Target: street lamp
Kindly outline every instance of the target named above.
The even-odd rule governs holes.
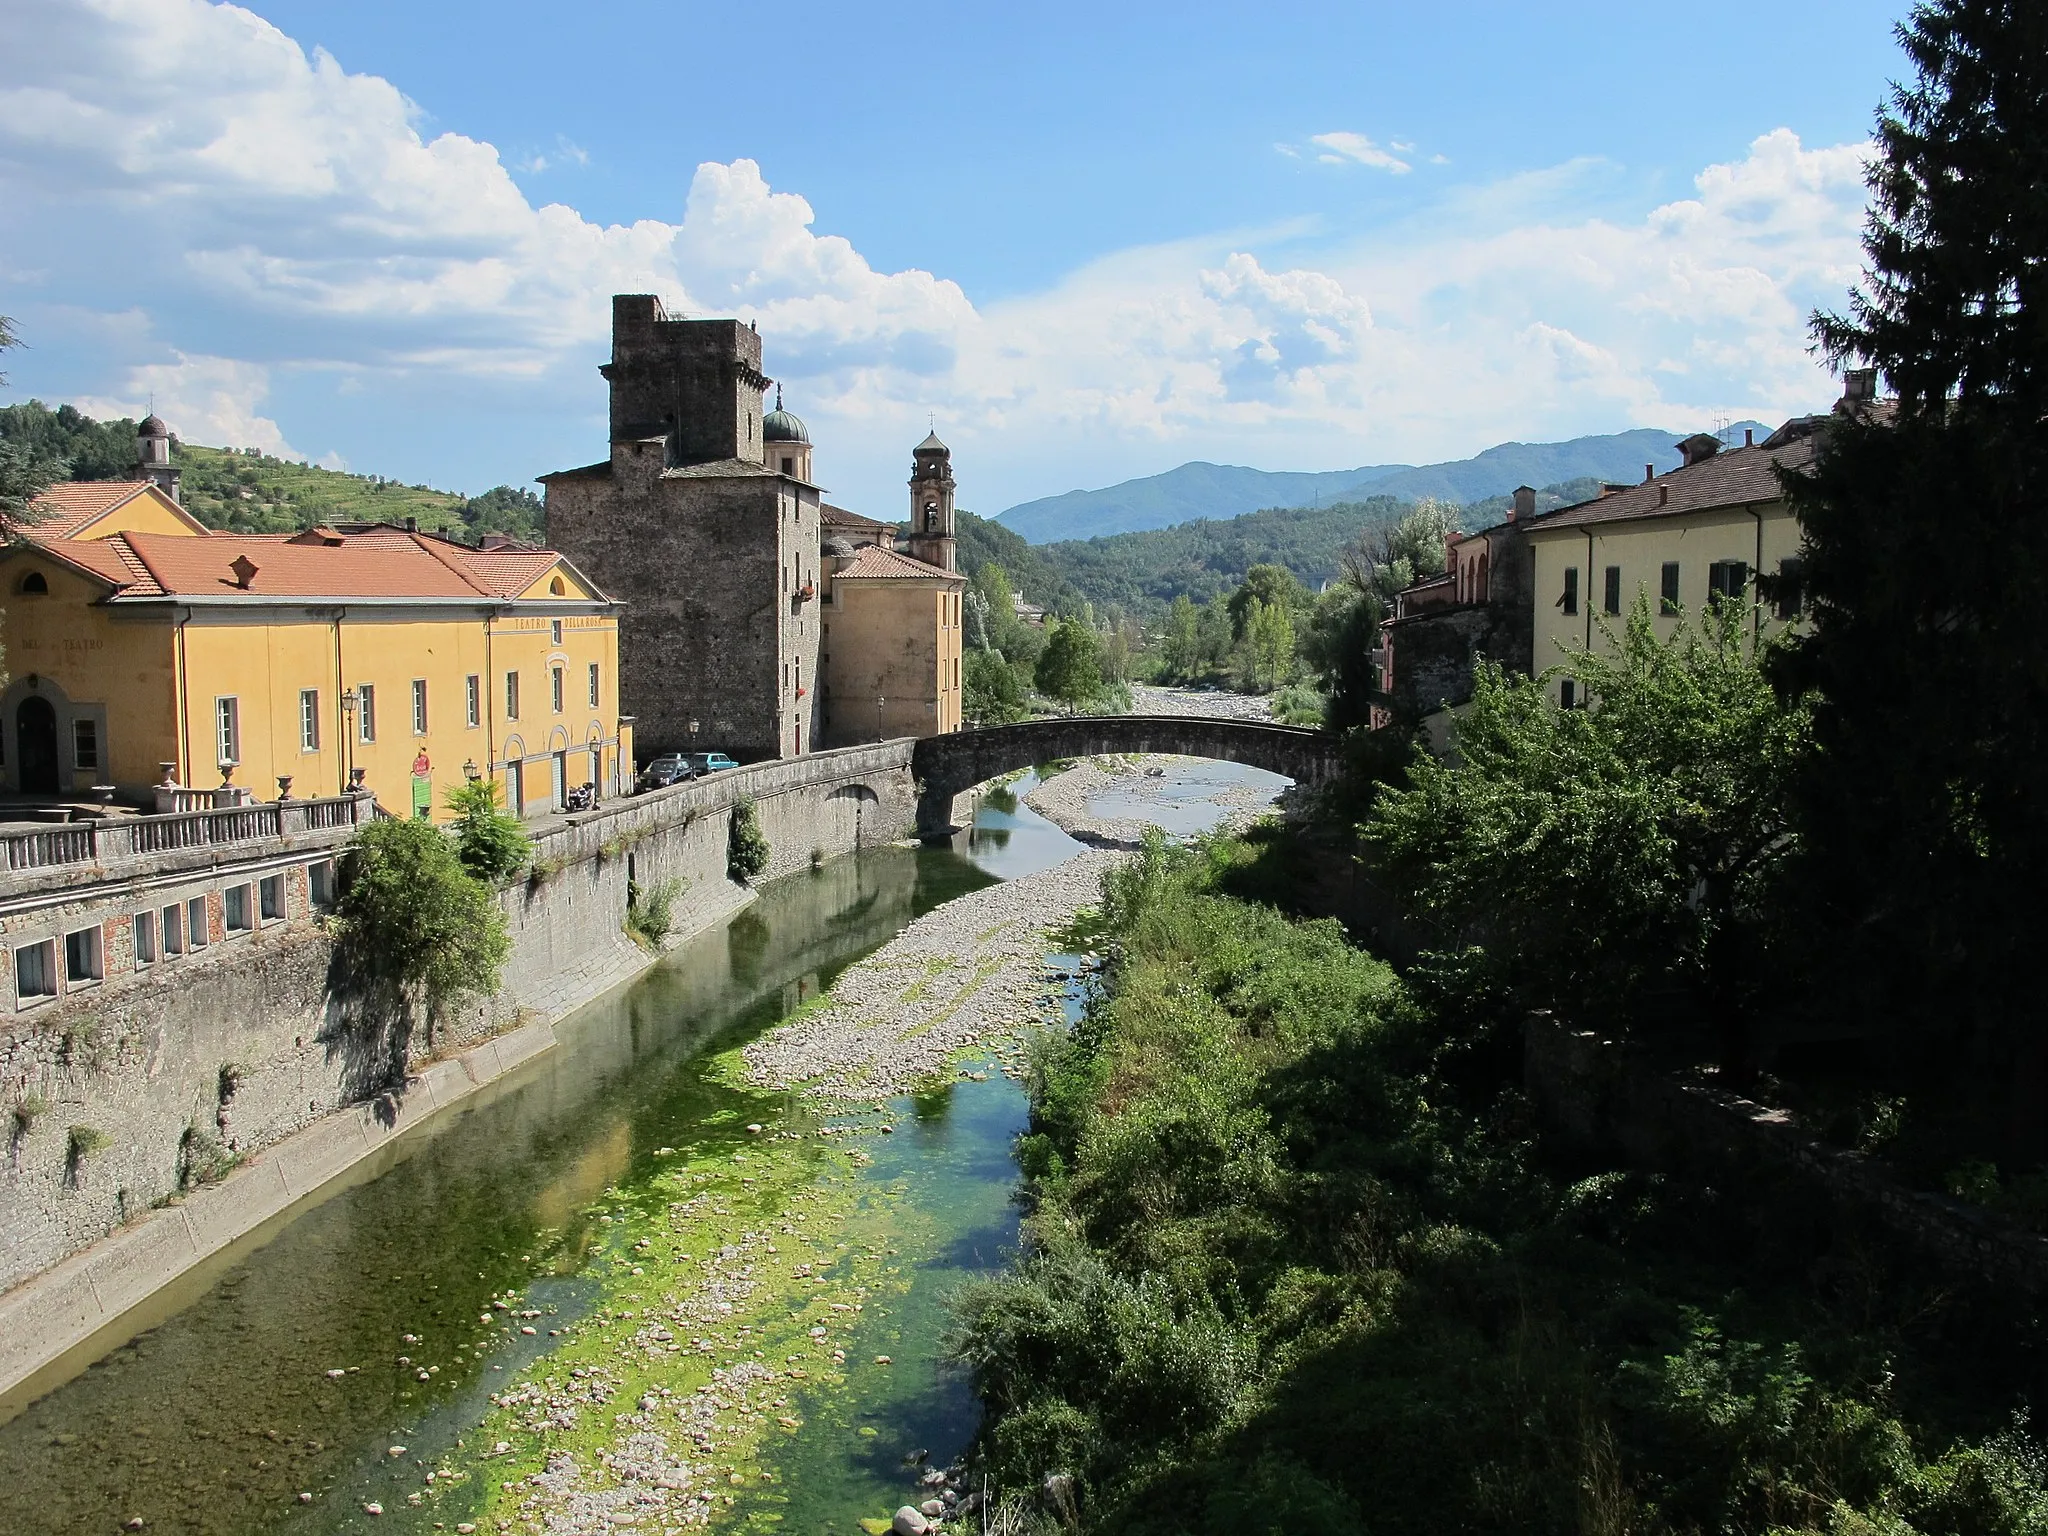
[[[473,758],[465,759],[461,768],[466,782],[473,784],[479,781],[481,773]]]
[[[883,739],[883,714],[886,702],[885,697],[877,696],[877,741]]]

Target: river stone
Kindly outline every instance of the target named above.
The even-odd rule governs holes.
[[[891,1525],[892,1536],[922,1536],[929,1530],[929,1522],[917,1508],[907,1505],[902,1507],[895,1513]]]
[[[921,1513],[928,1517],[938,1517],[944,1515],[945,1507],[941,1499],[934,1498],[925,1500],[919,1507]]]

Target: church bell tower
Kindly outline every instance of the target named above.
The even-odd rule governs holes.
[[[911,496],[911,518],[906,552],[915,558],[949,572],[957,570],[955,546],[955,482],[950,463],[950,451],[933,430],[914,450],[913,471],[909,484]]]

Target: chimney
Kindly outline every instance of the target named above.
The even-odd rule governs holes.
[[[1508,516],[1508,521],[1512,522],[1532,517],[1535,512],[1535,489],[1524,485],[1516,488],[1513,493],[1512,503]]]
[[[229,566],[235,577],[235,585],[244,590],[249,589],[258,568],[245,554],[239,554]]]
[[[1600,489],[1600,499],[1625,491],[1632,488],[1628,483],[1602,482]]]
[[[1703,462],[1718,453],[1722,445],[1717,437],[1699,432],[1677,444],[1684,466],[1690,467]]]
[[[1754,428],[1745,428],[1745,447],[1754,447]]]
[[[416,515],[407,515],[405,519],[405,529],[409,532],[418,532],[418,523]]]
[[[1843,398],[1844,402],[1867,402],[1877,399],[1878,370],[1873,368],[1845,370]]]
[[[1654,463],[1646,463],[1645,468],[1644,483],[1648,483],[1655,478]]]

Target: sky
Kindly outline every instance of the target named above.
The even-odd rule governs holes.
[[[1810,351],[1805,321],[1856,283],[1872,113],[1906,67],[1892,31],[1904,0],[1728,0],[1713,9],[1616,3],[1084,4],[560,4],[558,0],[0,0],[0,303],[27,345],[7,357],[0,400],[69,400],[101,416],[156,408],[181,436],[474,492],[604,457],[609,295],[654,291],[672,311],[756,321],[768,371],[812,430],[816,474],[836,502],[893,518],[928,422],[952,445],[962,505],[979,512],[1205,460],[1300,471],[1463,457],[1499,442],[1783,417],[1823,407],[1838,389]]]

